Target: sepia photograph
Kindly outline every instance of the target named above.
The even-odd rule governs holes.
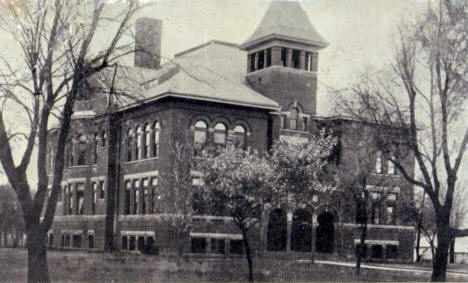
[[[468,282],[468,0],[0,0],[0,282],[426,282]]]

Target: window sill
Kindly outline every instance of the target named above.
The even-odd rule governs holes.
[[[372,172],[372,175],[376,176],[389,177],[400,177],[400,175],[396,174],[392,174],[380,173]]]
[[[122,163],[126,164],[131,164],[141,162],[155,160],[159,159],[159,157],[150,157],[152,158],[138,159],[139,160],[125,161]]]
[[[75,169],[84,168],[97,167],[97,164],[94,164],[90,165],[75,165],[67,167],[66,169],[73,169],[77,168]]]
[[[291,129],[285,128],[280,128],[281,131],[283,131],[291,133],[302,133],[306,134],[310,133],[308,131],[298,130]]]

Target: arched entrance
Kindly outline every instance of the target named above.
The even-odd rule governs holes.
[[[271,211],[269,215],[267,237],[267,250],[272,251],[286,251],[287,235],[287,223],[286,212],[281,209],[276,209]]]
[[[293,219],[291,233],[291,250],[299,252],[311,252],[312,246],[312,235],[311,214],[307,211],[302,209],[296,211],[293,215]]]
[[[334,243],[334,217],[332,213],[328,212],[323,212],[317,217],[318,226],[316,229],[316,251],[319,253],[333,253]]]

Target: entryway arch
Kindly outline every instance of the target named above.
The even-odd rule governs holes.
[[[318,215],[317,219],[318,225],[316,229],[316,240],[315,245],[317,253],[333,253],[334,247],[335,225],[334,227],[335,221],[335,217],[332,213],[328,211],[324,211]]]
[[[272,251],[286,251],[287,243],[287,219],[286,212],[282,209],[275,209],[270,212],[268,220],[267,235],[267,250]]]
[[[307,210],[303,209],[299,209],[294,212],[292,221],[291,234],[291,250],[298,252],[311,252],[312,248],[312,215]]]

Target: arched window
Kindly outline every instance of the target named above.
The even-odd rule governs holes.
[[[224,123],[217,123],[214,128],[214,143],[219,146],[224,146],[226,145],[226,141],[227,129]]]
[[[87,140],[86,136],[82,135],[80,135],[78,141],[78,156],[77,165],[86,165],[86,154]]]
[[[135,146],[135,154],[136,158],[134,159],[138,160],[141,159],[141,151],[143,143],[143,133],[140,125],[136,129],[137,138]]]
[[[145,126],[144,131],[145,129],[144,143],[145,145],[143,151],[143,158],[147,158],[150,156],[151,142],[151,128],[149,124],[145,124]]]
[[[158,157],[159,150],[160,134],[161,128],[160,123],[156,121],[153,126],[153,144],[152,153],[152,157]]]
[[[107,138],[107,136],[106,131],[103,131],[101,135],[101,143],[103,147],[106,146]]]
[[[207,133],[208,127],[207,123],[201,120],[200,120],[195,123],[194,136],[194,140],[195,154],[199,156],[202,152],[207,142]]]
[[[233,132],[233,142],[236,147],[245,148],[246,138],[246,131],[244,127],[240,125],[238,125],[234,127]]]
[[[291,111],[290,122],[289,120],[290,129],[296,130],[297,128],[298,130],[298,122],[299,110],[296,108],[292,108]]]
[[[95,132],[94,137],[93,143],[94,141],[93,150],[93,164],[97,164],[98,156],[98,134],[96,133]]]
[[[127,154],[127,161],[132,161],[132,154],[133,142],[133,138],[134,132],[133,134],[133,129],[129,129],[127,133],[127,142],[126,146]]]

